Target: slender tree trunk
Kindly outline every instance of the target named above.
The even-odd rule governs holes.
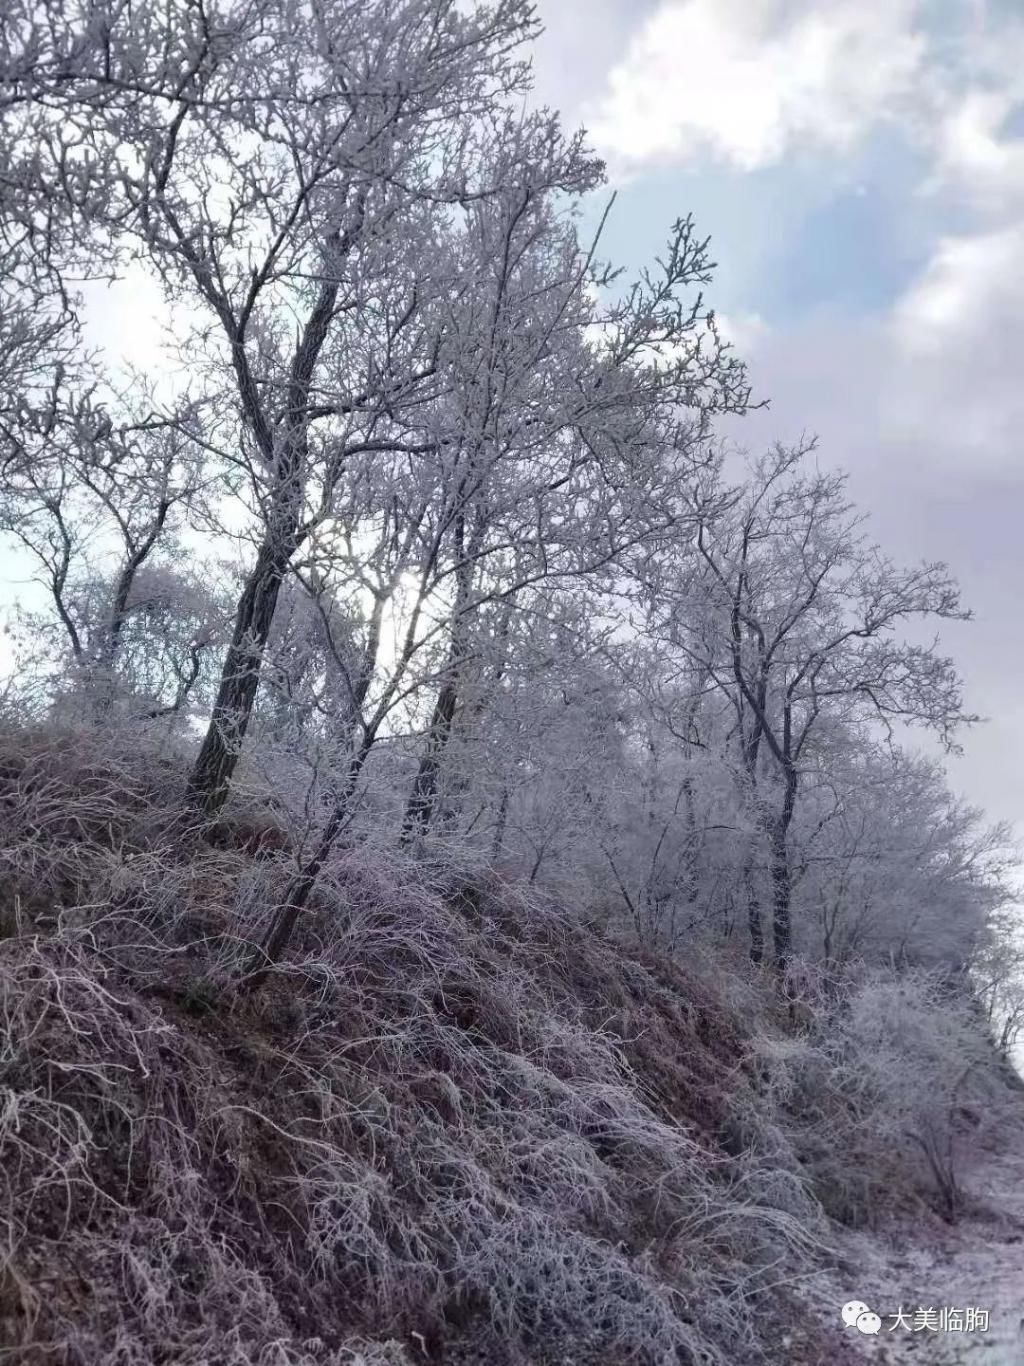
[[[752,863],[752,852],[745,863],[742,876],[747,902],[747,911],[750,946],[749,950],[752,963],[762,965],[764,958],[764,933],[759,899],[754,886]]]
[[[457,592],[451,623],[450,643],[444,679],[435,702],[427,742],[406,807],[399,842],[405,848],[416,838],[427,835],[435,812],[443,757],[451,736],[458,699],[462,668],[466,652],[466,611],[470,596],[472,579],[472,558],[465,555],[466,526],[464,513],[460,512],[454,522],[454,544],[458,567],[456,571]]]
[[[414,783],[406,807],[399,844],[405,848],[418,836],[428,833],[433,817],[437,799],[442,761],[450,736],[458,699],[457,682],[454,676],[444,683],[436,698],[426,750],[422,756]]]
[[[287,404],[277,438],[256,394],[239,331],[232,338],[243,403],[267,465],[275,471],[270,516],[254,568],[243,589],[210,723],[188,783],[194,803],[207,815],[216,814],[224,804],[251,717],[259,685],[264,649],[268,641],[282,581],[292,556],[308,532],[300,531],[304,491],[303,472],[308,453],[309,395],[311,381],[330,327],[339,289],[337,278],[324,278],[315,303],[307,319],[291,365],[287,390]],[[328,235],[328,255],[339,261],[346,256],[362,231],[366,190],[358,192],[353,223]]]
[[[158,507],[154,520],[146,537],[136,545],[128,544],[125,560],[117,576],[110,609],[102,641],[95,655],[92,667],[100,676],[101,690],[96,700],[97,713],[101,719],[110,714],[114,701],[114,679],[124,626],[128,617],[128,604],[136,578],[155,546],[165,527],[170,507],[169,499],[163,498]]]
[[[268,639],[284,574],[294,546],[290,543],[286,546],[268,539],[263,544],[238,604],[232,637],[224,662],[219,688],[208,728],[190,776],[189,789],[195,805],[206,815],[215,815],[224,804],[251,718],[260,679],[263,655]]]
[[[343,783],[317,846],[311,857],[291,880],[281,900],[274,910],[267,931],[238,982],[238,990],[252,992],[263,984],[272,968],[281,958],[293,934],[299,916],[305,908],[328,857],[349,816],[350,800],[375,739],[372,734],[365,734],[357,751],[350,758]]]
[[[786,773],[786,788],[782,807],[771,827],[770,834],[774,965],[779,973],[784,973],[789,963],[792,945],[791,922],[792,876],[789,857],[788,834],[794,810],[798,781],[796,770],[790,766]]]
[[[528,878],[528,884],[532,885],[535,881],[539,873],[546,856],[546,846],[542,846],[537,854]],[[637,916],[638,930],[639,934],[639,919]]]
[[[777,970],[784,971],[788,962],[791,946],[791,928],[790,915],[791,887],[788,857],[788,843],[784,833],[777,824],[771,833],[771,868],[774,960]]]
[[[119,572],[115,586],[112,604],[101,644],[96,653],[96,664],[100,670],[112,672],[115,666],[123,630],[127,617],[127,606],[139,564],[133,557],[128,559]]]
[[[497,863],[502,856],[503,852],[510,796],[508,786],[503,787],[497,815],[497,820],[492,843],[492,863]]]

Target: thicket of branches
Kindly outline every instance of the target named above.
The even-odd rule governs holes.
[[[163,718],[169,733],[201,737],[189,784],[194,808],[212,819],[246,784],[269,788],[300,856],[265,947],[276,961],[337,839],[439,851],[447,844],[618,903],[642,934],[673,943],[697,932],[747,937],[753,959],[876,957],[964,971],[982,950],[1000,888],[996,859],[1002,838],[947,794],[941,772],[900,747],[911,723],[951,744],[967,716],[955,668],[913,623],[967,615],[944,565],[896,566],[868,540],[838,474],[821,470],[811,447],[773,452],[736,474],[713,436],[716,413],[743,413],[750,392],[743,366],[722,343],[701,292],[713,267],[689,219],[678,221],[656,266],[627,282],[580,233],[579,205],[600,185],[601,165],[545,111],[522,113],[534,19],[520,0],[467,11],[441,0],[386,5],[189,4],[170,10],[111,3],[7,7],[0,29],[0,108],[4,122],[0,515],[10,543],[46,590],[46,609],[21,617],[20,706],[93,724]],[[75,282],[118,272],[155,281],[168,303],[167,373],[149,377],[90,352],[80,330]]]
[[[870,1049],[867,1014],[949,1020],[947,1072],[970,1055],[964,1009],[990,1014],[1008,1048],[1021,1015],[1007,930],[1006,835],[949,793],[941,767],[908,746],[913,725],[951,747],[970,716],[955,667],[921,626],[968,615],[944,564],[898,565],[879,548],[812,444],[743,461],[716,438],[715,418],[744,413],[752,391],[703,297],[714,263],[689,217],[672,225],[660,260],[628,280],[581,225],[603,177],[584,140],[529,104],[528,44],[537,28],[526,0],[471,6],[447,0],[187,0],[47,4],[14,0],[0,13],[0,527],[19,571],[42,587],[12,624],[18,655],[3,701],[13,747],[5,806],[13,982],[56,982],[61,1026],[77,1038],[90,1011],[113,1050],[157,1074],[158,1024],[129,1023],[81,954],[114,955],[133,987],[168,985],[184,955],[193,965],[188,1001],[244,1010],[271,976],[360,1019],[365,1001],[346,1002],[338,942],[369,935],[363,967],[408,953],[444,998],[458,972],[430,889],[488,871],[589,916],[595,947],[624,929],[647,950],[686,960],[711,952],[747,965],[744,991],[785,989],[791,1021],[808,1009],[819,1033],[798,1054],[760,1058],[784,1107],[807,1087],[825,1087],[824,1123],[852,1150],[883,1111],[879,1079],[843,1071]],[[439,1308],[449,1215],[402,1229],[403,1250],[380,1241],[377,1171],[345,1175],[350,1156],[261,1111],[291,1142],[301,1228],[327,1266],[342,1241],[397,1324],[406,1295]],[[488,1205],[492,1243],[458,1242],[464,1293],[487,1296],[511,1340],[558,1318],[541,1208],[525,1203],[502,1225],[489,1165],[532,1161],[525,1148],[446,1168],[452,1204]],[[616,1128],[621,1058],[596,1035],[578,1076],[538,1017],[516,1079],[489,1072],[474,1123],[494,1131],[498,1091],[539,1087],[578,1138],[588,1106]],[[119,275],[157,287],[167,308],[166,367],[154,376],[90,350],[81,284]],[[563,1244],[560,1264],[629,1305],[630,1340],[685,1351],[725,1330],[680,1328],[661,1292],[638,1286],[600,1241]],[[696,1231],[713,1199],[683,1140],[638,1108],[628,1122],[673,1226]],[[946,1139],[956,1101],[936,1083],[911,1116],[891,1111],[892,1133],[922,1152],[951,1214],[959,1198]],[[45,1129],[66,1148],[67,1207],[111,1193],[74,1172],[87,1120],[57,1092],[13,1134],[30,1172]],[[614,1195],[560,1128],[546,1176],[607,1223],[622,1215]],[[788,1138],[791,1181],[774,1222],[791,1249],[814,1237],[810,1185],[825,1155]],[[176,1181],[227,1125],[210,1092],[165,1132]],[[115,754],[146,756],[141,780],[126,760],[117,782],[166,782],[145,838],[124,835],[125,805],[102,776]],[[148,1244],[142,1225],[131,1271],[157,1333],[176,1251]],[[531,985],[508,964],[472,987],[512,1032],[532,1010]],[[25,758],[55,741],[94,758],[73,790]],[[440,1109],[463,1106],[475,1065],[471,1052],[433,1064]],[[449,1047],[399,1031],[377,1041],[397,1078],[414,1050]],[[868,1160],[828,1200],[854,1218],[873,1177]],[[497,1264],[534,1266],[532,1288],[493,1288]],[[88,1056],[75,1084],[103,1089],[119,1065]],[[198,1208],[182,1236],[228,1245]],[[152,953],[121,962],[112,925]],[[25,1029],[29,999],[12,986],[4,1008]],[[783,1151],[767,1110],[754,1150]],[[397,1144],[388,1096],[377,1095],[379,1132]],[[392,890],[344,891],[358,868]],[[324,906],[355,919],[324,932]],[[194,883],[214,870],[204,914]],[[409,1181],[430,1184],[421,1153]]]

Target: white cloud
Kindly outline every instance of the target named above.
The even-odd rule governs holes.
[[[1019,354],[1024,342],[1024,228],[1017,225],[1000,230],[941,240],[922,274],[895,304],[880,341],[886,359],[879,397],[879,417],[894,438],[906,439],[928,451],[929,461],[954,469],[966,465],[990,471],[1018,468],[1020,432],[1024,426],[1024,393],[1019,382]]]
[[[531,51],[530,58],[534,73],[536,101],[559,109],[568,123],[575,124],[579,120],[581,106],[601,84],[605,73],[621,53],[638,19],[630,0],[543,0],[535,0],[537,14],[543,25],[543,36]]]
[[[623,58],[609,73],[605,92],[593,107],[588,121],[594,142],[606,156],[625,165],[683,158],[704,150],[750,170],[781,159],[794,143],[842,150],[851,147],[874,123],[894,112],[912,90],[924,57],[925,39],[914,27],[918,0],[832,0],[827,6],[808,0],[664,0],[632,40]]]
[[[740,359],[747,360],[755,353],[770,334],[769,326],[758,313],[738,311],[726,314],[716,312],[716,321],[720,335],[724,341],[731,345]]]
[[[1024,498],[1024,469],[1020,457],[1020,434],[1024,427],[1024,388],[1019,381],[1019,357],[1024,346],[1024,226],[940,240],[924,268],[886,312],[855,318],[820,310],[785,326],[774,325],[763,342],[747,352],[756,394],[770,396],[772,408],[740,424],[735,438],[762,444],[777,436],[791,441],[804,429],[819,432],[825,452],[839,450],[839,461],[866,470],[885,483],[927,481],[932,489],[960,487],[964,480],[1016,480]],[[980,528],[976,554],[986,555],[991,550]],[[912,519],[915,507],[903,503],[899,514]]]
[[[932,191],[951,189],[978,211],[996,215],[1024,206],[1024,138],[1007,137],[1001,132],[1004,123],[1024,97],[1024,81],[1015,88],[1011,82],[1000,88],[969,89],[941,125],[934,174],[925,188]]]
[[[940,239],[926,268],[894,307],[892,320],[895,338],[904,351],[914,354],[947,352],[952,344],[967,345],[974,351],[985,343],[985,338],[1001,331],[1000,322],[1015,324],[1019,329],[1024,318],[1024,228],[1016,224],[1001,230]]]

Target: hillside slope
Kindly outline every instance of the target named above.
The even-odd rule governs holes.
[[[806,1089],[830,1056],[813,1034],[849,1003],[803,1011],[799,1034],[769,983],[735,960],[699,950],[687,966],[632,946],[609,929],[497,879],[339,853],[303,926],[290,964],[252,995],[231,990],[230,973],[287,875],[289,851],[252,838],[252,814],[222,828],[214,847],[181,816],[180,771],[172,759],[114,756],[85,735],[6,734],[0,743],[3,884],[0,918],[0,1360],[23,1363],[216,1366],[411,1366],[418,1362],[487,1364],[842,1362],[853,1348],[837,1327],[808,1325],[801,1279],[835,1260],[833,1214],[852,1219],[865,1182],[894,1178],[855,1146],[875,1121],[837,1107],[835,1088]]]

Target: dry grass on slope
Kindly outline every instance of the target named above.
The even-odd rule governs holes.
[[[251,999],[232,997],[224,985],[288,873],[284,852],[261,860],[221,839],[213,849],[180,820],[180,771],[174,762],[135,754],[120,760],[89,736],[4,735],[0,751],[0,1361],[36,1366],[150,1366],[410,1366],[414,1363],[730,1363],[766,1361],[760,1303],[818,1251],[824,1224],[794,1165],[730,1143],[731,1115],[744,1106],[742,1011],[707,974],[633,953],[516,888],[371,864],[350,851],[331,866],[287,970]]]

